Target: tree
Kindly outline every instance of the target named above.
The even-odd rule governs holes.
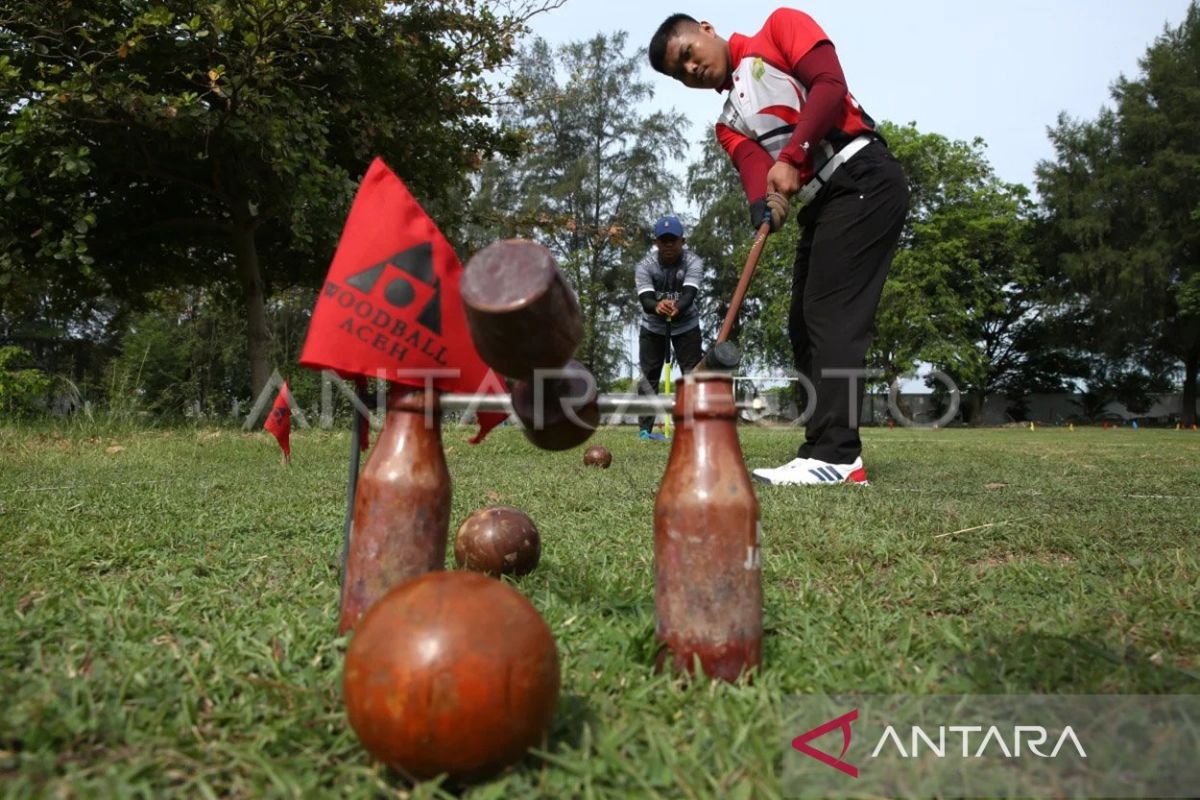
[[[4,315],[15,305],[48,301],[82,315],[95,298],[115,297],[136,301],[158,287],[233,284],[240,288],[245,318],[253,393],[267,380],[271,339],[265,301],[271,286],[318,281],[326,266],[357,178],[374,155],[382,155],[424,201],[453,223],[467,170],[483,156],[510,149],[515,141],[492,123],[487,73],[509,57],[529,15],[559,2],[523,2],[502,14],[472,0],[374,0],[282,2],[275,0],[97,0],[88,3],[6,2],[0,23],[0,281]]]
[[[1051,312],[1047,302],[1049,283],[1037,256],[1033,205],[1025,187],[1000,181],[987,160],[982,139],[967,142],[918,132],[914,126],[886,126],[884,133],[909,178],[912,195],[910,217],[881,302],[874,358],[890,380],[919,360],[933,364],[948,373],[965,393],[964,416],[968,422],[977,421],[986,395],[1010,383],[1030,366],[1039,349],[1038,333]]]
[[[500,119],[522,135],[525,147],[519,157],[487,163],[472,202],[471,238],[478,246],[498,237],[521,236],[541,241],[552,251],[581,299],[585,335],[576,355],[604,386],[617,377],[622,359],[621,327],[637,311],[633,290],[633,265],[650,246],[650,229],[656,217],[669,211],[675,182],[665,163],[683,155],[685,120],[669,110],[643,114],[636,107],[653,97],[652,86],[642,78],[645,51],[626,54],[626,33],[618,32],[554,48],[537,38],[521,54],[511,86],[513,102]]]
[[[1183,423],[1192,425],[1196,418],[1196,381],[1200,358],[1200,181],[1200,133],[1194,122],[1200,115],[1200,5],[1192,1],[1180,26],[1166,29],[1139,61],[1140,73],[1134,80],[1121,76],[1112,87],[1113,108],[1103,108],[1094,121],[1078,121],[1062,115],[1050,134],[1057,158],[1038,165],[1038,184],[1048,219],[1063,240],[1062,267],[1076,288],[1089,300],[1093,312],[1106,318],[1101,346],[1114,359],[1127,362],[1133,353],[1156,352],[1183,366]]]
[[[718,326],[722,323],[738,283],[755,235],[750,219],[745,195],[735,168],[710,129],[701,144],[701,156],[688,167],[687,193],[692,202],[699,210],[699,218],[688,237],[688,246],[701,257],[713,273],[709,283],[697,298],[704,316]],[[755,363],[767,368],[786,368],[792,366],[792,354],[786,331],[788,304],[779,300],[790,296],[791,276],[791,258],[796,242],[796,230],[790,226],[769,238],[730,335]]]

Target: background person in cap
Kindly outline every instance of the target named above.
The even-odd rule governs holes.
[[[649,57],[653,68],[691,87],[726,93],[725,105],[716,126],[716,136],[739,170],[755,228],[767,217],[775,231],[785,222],[791,201],[796,204],[801,233],[794,262],[789,329],[796,368],[816,386],[815,409],[807,424],[805,440],[794,458],[779,468],[753,470],[754,479],[772,484],[866,483],[857,424],[865,383],[861,375],[881,292],[907,213],[909,194],[903,171],[875,130],[875,123],[849,92],[834,45],[811,17],[791,8],[773,11],[758,34],[722,39],[710,24],[679,13],[666,19],[651,39]]]
[[[658,219],[654,226],[654,247],[637,265],[635,271],[635,285],[642,311],[639,340],[639,365],[641,377],[638,383],[638,394],[657,394],[657,388],[668,350],[668,340],[683,371],[689,373],[702,358],[702,347],[699,315],[694,302],[703,274],[703,262],[686,245],[683,226],[677,217],[668,215]],[[664,436],[652,431],[654,416],[639,417],[639,436],[644,439],[666,440]]]

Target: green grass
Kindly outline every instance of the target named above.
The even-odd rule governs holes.
[[[872,487],[761,488],[764,533],[765,667],[753,685],[684,684],[653,673],[652,506],[668,448],[636,440],[632,429],[602,429],[595,438],[615,454],[611,470],[584,469],[580,452],[538,453],[514,429],[499,429],[480,447],[466,445],[467,429],[453,427],[445,437],[454,486],[452,529],[473,509],[498,502],[522,507],[543,533],[543,563],[519,584],[557,635],[563,669],[562,701],[547,745],[506,775],[468,790],[466,797],[778,797],[785,695],[799,693],[1197,693],[1200,640],[1200,434],[1173,431],[1027,430],[865,431]],[[305,431],[295,436],[293,465],[285,470],[267,435],[214,430],[71,432],[0,427],[0,783],[4,796],[444,796],[437,783],[410,788],[363,753],[344,720],[339,685],[345,641],[335,637],[347,441],[344,433]],[[742,444],[751,468],[783,461],[797,445],[796,430],[742,429]]]

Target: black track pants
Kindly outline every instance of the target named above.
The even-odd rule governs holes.
[[[639,366],[643,377],[638,381],[638,393],[644,395],[656,395],[667,352],[667,335],[650,332],[644,328],[640,328],[639,343]],[[670,337],[676,360],[685,374],[690,372],[698,364],[702,357],[702,340],[700,328],[696,327],[688,331]],[[638,418],[640,430],[649,431],[653,428],[654,416],[643,416]]]
[[[797,455],[839,464],[851,463],[862,453],[858,427],[864,392],[864,379],[846,373],[861,373],[874,331],[874,318],[888,269],[896,249],[908,207],[909,194],[904,172],[882,142],[876,141],[861,150],[834,172],[825,190],[797,216],[802,229],[794,264],[789,329],[796,367],[816,388],[815,409],[807,424],[805,441]]]

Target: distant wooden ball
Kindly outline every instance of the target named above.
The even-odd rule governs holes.
[[[476,510],[462,523],[457,532],[454,549],[456,564],[461,568],[485,573],[497,577],[501,575],[522,576],[532,571],[539,562],[541,549],[539,532],[530,517],[519,509],[509,506],[492,506]]]
[[[584,455],[584,464],[590,466],[597,466],[606,469],[611,465],[612,459],[612,455],[608,449],[600,445],[593,445],[587,449]]]

